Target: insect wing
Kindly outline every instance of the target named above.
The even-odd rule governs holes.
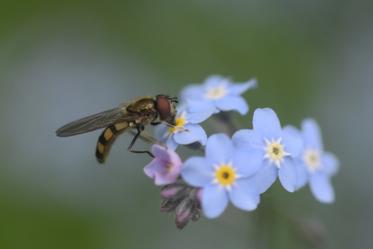
[[[109,110],[92,115],[83,118],[72,122],[67,124],[60,128],[56,132],[57,136],[61,137],[65,137],[72,136],[93,131],[97,129],[104,128],[117,122],[129,122],[138,117],[134,114],[128,114],[123,106]]]

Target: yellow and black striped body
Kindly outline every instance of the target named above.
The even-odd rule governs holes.
[[[110,126],[104,129],[98,140],[96,147],[96,157],[98,162],[100,163],[104,163],[106,158],[108,155],[110,151],[112,144],[115,142],[116,138],[129,128],[129,123],[127,122],[121,122]]]
[[[176,116],[175,104],[177,100],[166,95],[158,95],[155,97],[142,97],[128,103],[124,103],[115,108],[111,109],[95,114],[87,116],[69,123],[63,126],[56,131],[57,136],[62,137],[67,137],[85,133],[104,128],[104,130],[98,140],[96,147],[96,157],[99,163],[104,163],[110,151],[111,147],[119,135],[129,129],[136,129],[137,132],[131,142],[128,148],[128,151],[136,153],[151,153],[147,151],[140,151],[132,150],[133,146],[140,134],[148,124],[155,125],[164,122],[174,126],[175,122],[175,114]]]

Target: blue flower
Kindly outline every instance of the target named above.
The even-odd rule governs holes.
[[[307,119],[302,122],[302,131],[298,131],[296,128],[290,127],[286,127],[290,132],[297,133],[303,138],[303,149],[298,159],[298,177],[297,186],[298,188],[302,187],[309,182],[312,193],[317,200],[324,203],[330,203],[334,201],[335,197],[334,191],[330,179],[337,172],[339,165],[338,159],[332,154],[324,151],[320,129],[315,120]]]
[[[203,128],[199,125],[200,119],[198,114],[194,115],[186,111],[185,105],[181,105],[183,106],[178,107],[177,112],[175,119],[175,127],[170,127],[163,124],[159,125],[156,130],[156,136],[161,142],[166,144],[168,148],[175,150],[178,146],[180,144],[184,145],[193,143],[198,142],[205,146],[207,136]]]
[[[255,210],[260,200],[259,192],[256,187],[255,183],[250,177],[258,170],[261,165],[261,155],[253,151],[245,150],[245,151],[238,149],[227,135],[221,134],[215,134],[208,138],[205,151],[205,157],[194,157],[190,158],[184,163],[181,174],[182,178],[190,185],[202,189],[201,198],[202,209],[206,217],[211,218],[215,218],[222,214],[230,200],[237,208],[248,211]]]
[[[245,100],[240,95],[249,89],[254,88],[257,84],[255,79],[239,84],[232,83],[229,79],[219,76],[211,76],[201,85],[192,85],[185,88],[184,89],[181,94],[181,100],[188,104],[188,111],[192,113],[198,113],[200,117],[201,122],[209,118],[213,114],[223,111],[229,111],[233,110],[238,111],[242,116],[248,112],[249,108]]]
[[[263,109],[258,109],[254,112],[253,123],[253,130],[240,130],[233,136],[233,140],[238,147],[251,151],[253,150],[261,155],[261,169],[255,174],[254,178],[257,182],[260,193],[265,192],[275,181],[278,175],[281,184],[287,191],[292,192],[296,190],[297,184],[297,172],[294,160],[300,153],[302,148],[302,141],[300,137],[293,133],[282,129],[278,118],[275,112],[272,109],[267,108]]]

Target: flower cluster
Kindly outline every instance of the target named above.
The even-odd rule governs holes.
[[[279,118],[271,108],[255,109],[253,116],[252,129],[234,129],[232,137],[222,133],[213,134],[208,137],[201,123],[213,115],[228,111],[235,111],[242,115],[248,114],[249,106],[241,95],[246,91],[256,86],[256,80],[252,80],[242,83],[235,83],[228,79],[220,76],[211,76],[202,84],[194,84],[185,88],[181,93],[181,102],[178,108],[174,126],[170,127],[161,125],[156,131],[156,136],[160,144],[152,146],[152,153],[155,157],[144,169],[146,175],[153,179],[156,185],[162,185],[161,198],[162,196],[161,212],[175,212],[175,221],[178,228],[182,228],[191,220],[195,221],[199,219],[201,212],[208,218],[216,218],[223,213],[229,203],[238,208],[245,211],[254,211],[260,203],[260,196],[270,188],[277,178],[284,189],[289,192],[293,192],[301,188],[309,183],[312,194],[319,202],[330,203],[334,201],[335,197],[333,188],[331,184],[331,177],[337,172],[339,165],[338,159],[332,154],[324,151],[320,130],[316,122],[311,119],[304,120],[300,130],[292,126],[281,127]],[[205,156],[193,156],[188,158],[183,162],[175,151],[179,145],[187,145],[198,143]]]

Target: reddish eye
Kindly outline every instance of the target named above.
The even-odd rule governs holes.
[[[170,102],[168,98],[166,96],[158,95],[156,98],[157,105],[157,109],[160,115],[160,119],[162,120],[166,120],[169,117],[171,109]]]

